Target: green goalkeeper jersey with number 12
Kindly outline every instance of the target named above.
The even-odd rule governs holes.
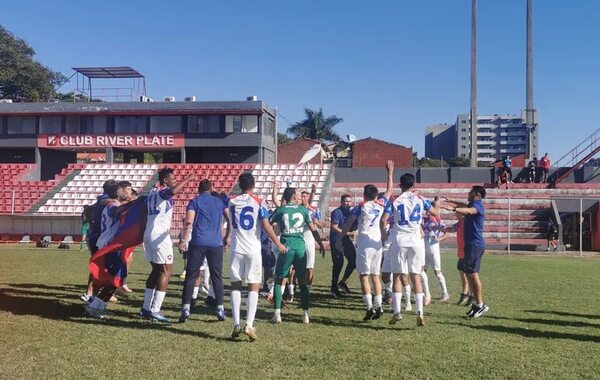
[[[281,234],[281,242],[284,244],[298,240],[303,240],[304,238],[303,231],[304,233],[304,227],[311,221],[307,207],[292,204],[279,207],[273,214],[270,219],[271,223],[276,223],[280,226]]]

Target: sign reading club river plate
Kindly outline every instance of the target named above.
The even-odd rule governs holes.
[[[53,134],[47,135],[38,135],[38,147],[45,148],[55,148],[59,149],[70,148],[105,148],[109,147],[120,148],[176,148],[184,146],[184,134],[154,134],[136,135],[114,134],[67,135]]]

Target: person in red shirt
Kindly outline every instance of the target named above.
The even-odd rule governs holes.
[[[548,173],[550,168],[550,158],[548,157],[548,153],[545,153],[544,157],[542,157],[539,164],[542,172],[542,178],[541,182],[543,183],[546,182]]]

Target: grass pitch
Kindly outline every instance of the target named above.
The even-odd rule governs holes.
[[[404,320],[393,326],[388,325],[390,306],[380,321],[362,322],[364,312],[356,273],[349,284],[355,293],[339,301],[328,297],[331,260],[317,257],[310,326],[301,324],[301,311],[295,303],[283,310],[283,324],[267,324],[273,310],[265,300],[260,301],[256,324],[258,335],[257,342],[230,341],[231,324],[228,288],[226,294],[227,322],[217,322],[212,309],[197,307],[187,323],[166,326],[147,323],[135,317],[142,303],[144,282],[150,267],[137,251],[128,283],[135,293],[110,306],[113,316],[101,321],[86,317],[79,296],[83,294],[88,254],[77,250],[38,249],[4,244],[0,249],[0,378],[209,378],[384,378],[599,378],[597,370],[600,354],[600,303],[598,296],[600,260],[596,258],[503,256],[488,255],[484,258],[482,270],[486,299],[491,308],[488,316],[473,320],[465,318],[466,307],[434,303],[426,309],[426,327],[417,329],[414,314],[404,312]],[[167,317],[178,319],[182,279],[173,278],[163,309]],[[443,254],[444,269],[452,299],[456,302],[459,286],[454,254]],[[430,274],[430,285],[434,297],[439,296],[438,280]],[[174,272],[181,273],[182,260],[178,255]]]

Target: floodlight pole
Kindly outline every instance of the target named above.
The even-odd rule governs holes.
[[[471,72],[470,79],[471,77],[470,100],[470,119],[471,141],[471,148],[470,167],[477,167],[477,58],[476,49],[477,9],[477,0],[472,0],[471,9],[471,56],[470,60],[471,64]]]

